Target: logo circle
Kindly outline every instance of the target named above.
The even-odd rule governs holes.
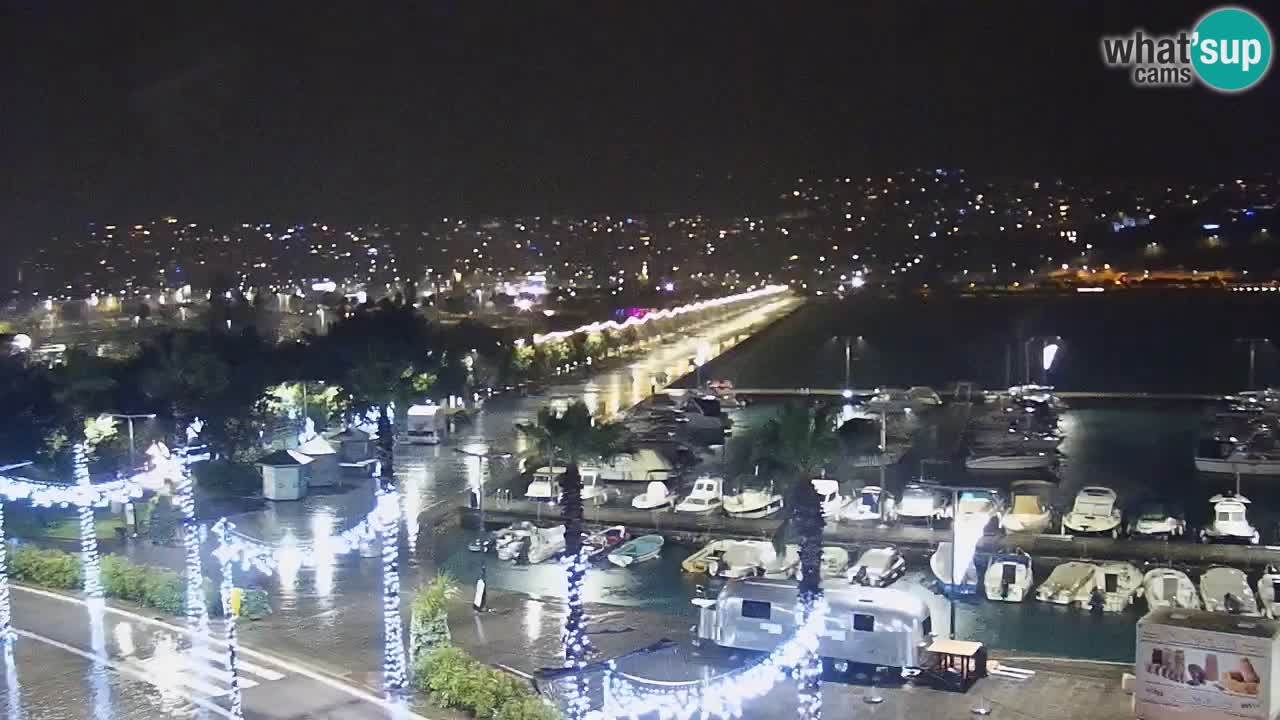
[[[1261,80],[1267,72],[1272,58],[1272,42],[1270,33],[1264,22],[1250,11],[1235,7],[1222,7],[1205,14],[1195,26],[1191,60],[1196,73],[1207,86],[1221,92],[1233,93],[1248,89]]]

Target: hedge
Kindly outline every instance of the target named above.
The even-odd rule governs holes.
[[[509,674],[487,666],[456,647],[442,647],[416,657],[413,666],[413,683],[418,690],[428,693],[434,701],[446,707],[468,711],[480,720],[559,720],[559,712],[536,694],[522,681]]]
[[[185,606],[185,584],[177,573],[166,569],[134,564],[120,556],[106,555],[100,559],[102,589],[107,597],[125,600],[144,606],[161,610],[174,614],[181,614]],[[21,544],[13,550],[9,560],[9,576],[15,580],[58,590],[72,590],[82,588],[81,562],[79,556],[56,549],[43,549]]]

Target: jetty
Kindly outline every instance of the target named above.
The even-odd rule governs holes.
[[[1131,538],[1090,537],[1050,534],[985,535],[977,547],[982,555],[1020,549],[1039,559],[1082,560],[1121,560],[1140,563],[1151,562],[1197,567],[1220,564],[1243,568],[1280,562],[1280,547],[1224,544],[1202,544],[1183,539],[1168,541]],[[767,539],[773,536],[782,522],[778,519],[745,519],[716,515],[650,511],[604,505],[584,508],[588,524],[623,525],[635,534],[657,533],[671,542],[695,546],[717,539]],[[827,523],[823,543],[852,546],[890,543],[905,551],[930,552],[942,541],[950,541],[952,534],[949,528],[847,521]],[[483,520],[487,530],[503,527],[522,520],[549,525],[559,524],[559,506],[521,500],[487,501]],[[479,513],[473,508],[462,508],[461,520],[465,527],[478,527]]]
[[[1224,400],[1224,396],[1219,394],[1130,392],[1094,391],[1062,391],[1054,390],[1054,395],[1065,400],[1076,399],[1091,400],[1216,401]],[[874,389],[858,388],[811,388],[807,387],[791,388],[734,388],[736,396],[757,397],[853,397],[865,398],[873,396],[878,392]],[[1005,393],[1008,389],[983,390],[974,388],[971,393],[978,396],[985,392]],[[938,391],[945,397],[951,394],[946,388]],[[679,392],[687,391],[679,388],[670,389]]]

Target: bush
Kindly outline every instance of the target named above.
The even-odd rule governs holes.
[[[244,588],[242,594],[240,610],[240,616],[252,620],[262,619],[272,613],[267,592],[261,589],[251,588]]]
[[[185,583],[179,574],[167,569],[135,564],[120,556],[106,555],[100,559],[100,570],[103,592],[108,597],[126,601],[180,615],[185,607]],[[9,574],[12,579],[52,589],[70,590],[82,587],[81,562],[77,555],[54,549],[42,549],[26,545],[15,548],[9,560]]]
[[[8,560],[9,574],[12,579],[54,589],[67,590],[81,587],[80,563],[79,558],[63,551],[50,549],[47,550],[21,544],[14,549]]]
[[[166,496],[157,496],[151,509],[148,527],[148,537],[155,543],[165,545],[172,543],[181,526],[182,518],[180,510],[174,505],[172,499]]]
[[[439,647],[447,646],[452,642],[447,617],[448,601],[454,597],[459,591],[457,583],[450,575],[442,573],[435,576],[430,583],[416,593],[413,601],[410,625],[410,644],[412,655],[416,657]]]
[[[434,701],[446,707],[468,711],[480,720],[556,720],[559,716],[556,710],[515,677],[485,665],[458,648],[442,647],[417,656],[413,668],[413,684],[418,690],[428,693]]]

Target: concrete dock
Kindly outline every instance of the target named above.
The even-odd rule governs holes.
[[[1201,544],[1185,538],[1168,541],[1143,539],[1030,534],[1004,535],[987,535],[979,544],[978,553],[985,554],[1020,549],[1039,559],[1059,559],[1122,560],[1136,563],[1155,562],[1197,567],[1221,564],[1245,569],[1260,568],[1269,563],[1280,564],[1280,546],[1259,546],[1220,544]],[[586,507],[586,522],[595,525],[623,525],[633,532],[656,533],[673,542],[696,546],[717,538],[764,539],[771,538],[781,523],[779,519],[748,519],[659,511],[655,512],[607,505]],[[927,552],[952,536],[949,528],[894,524],[882,526],[867,522],[844,522],[827,524],[824,543],[854,546],[878,543],[894,544],[905,551]],[[502,528],[519,521],[530,521],[547,526],[559,524],[559,506],[516,500],[491,501],[486,503],[484,522],[487,529]],[[479,524],[478,511],[463,507],[460,517],[464,526],[475,527]]]

